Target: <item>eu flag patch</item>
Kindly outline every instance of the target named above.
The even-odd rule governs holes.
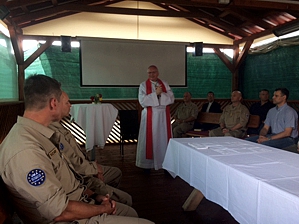
[[[40,169],[34,169],[30,171],[27,176],[27,180],[30,185],[35,186],[39,186],[43,184],[45,182],[46,176],[44,171]]]

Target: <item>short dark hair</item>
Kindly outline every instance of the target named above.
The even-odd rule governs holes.
[[[267,89],[261,89],[260,92],[265,91],[268,93],[269,93],[269,90]]]
[[[192,96],[191,92],[187,91],[183,94],[187,93],[190,94],[191,98]]]
[[[286,98],[286,101],[288,99],[289,95],[289,90],[286,88],[278,88],[274,90],[277,91],[281,91],[283,97],[285,94]]]
[[[24,95],[25,109],[33,109],[40,110],[44,108],[47,104],[51,98],[56,98],[59,102],[60,98],[61,94],[62,94],[61,85],[57,80],[47,76],[39,74],[35,74],[37,75],[32,75],[28,77],[25,81],[24,90]]]
[[[209,93],[213,94],[214,97],[214,92],[210,91],[206,94],[208,95]]]

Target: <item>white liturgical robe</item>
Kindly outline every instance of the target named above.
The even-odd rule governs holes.
[[[156,89],[156,83],[154,82],[151,83],[152,87],[152,93],[147,94],[146,89],[146,81],[140,84],[139,89],[139,97],[138,95],[139,102],[144,109],[142,110],[140,126],[137,148],[136,157],[136,166],[147,169],[152,168],[157,170],[162,168],[162,165],[166,151],[168,142],[167,127],[167,122],[166,110],[166,106],[174,103],[174,96],[172,91],[169,86],[165,81],[161,80],[165,86],[167,93],[163,92],[160,97],[157,97],[155,87]],[[152,125],[153,147],[153,159],[146,159],[146,144],[147,138],[146,134],[147,116],[147,107],[152,107]]]

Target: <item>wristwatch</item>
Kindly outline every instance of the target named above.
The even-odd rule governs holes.
[[[270,136],[269,135],[268,140],[272,140],[272,136]]]

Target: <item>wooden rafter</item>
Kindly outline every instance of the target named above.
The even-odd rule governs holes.
[[[11,26],[13,25],[9,26],[8,27],[8,28],[10,35],[11,40],[13,48],[15,53],[16,61],[18,65],[23,64],[24,60],[24,57],[22,45],[22,33],[20,33],[16,30],[15,26]]]
[[[48,39],[47,37],[46,43],[41,45],[30,57],[28,57],[24,63],[24,69],[25,69],[41,55],[44,51],[50,47],[55,39],[56,38],[53,38],[49,37]]]
[[[232,63],[231,62],[224,53],[221,52],[219,48],[213,48],[213,49],[215,53],[221,60],[232,73],[234,72],[234,68]]]

